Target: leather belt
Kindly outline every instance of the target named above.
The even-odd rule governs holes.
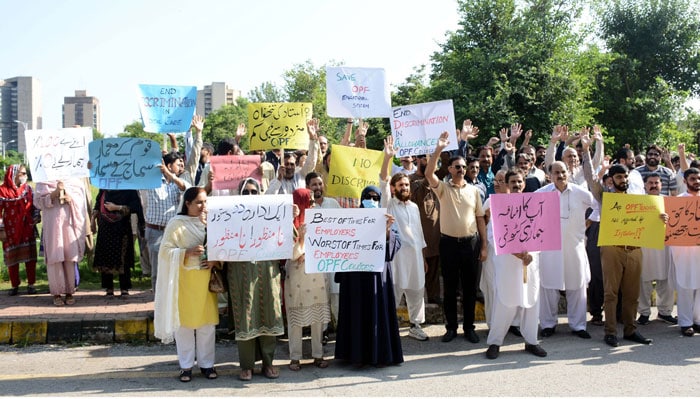
[[[622,249],[628,252],[638,249],[640,249],[640,247],[636,246],[630,246],[618,245],[614,245],[614,247]]]
[[[476,235],[471,236],[459,237],[455,237],[443,234],[441,234],[441,238],[456,242],[466,242],[470,241],[476,237]]]
[[[146,227],[159,231],[164,231],[165,229],[165,227],[163,226],[156,225],[148,223],[146,223]]]

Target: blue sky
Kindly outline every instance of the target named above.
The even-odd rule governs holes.
[[[0,0],[0,15],[4,16],[0,29],[0,79],[18,76],[33,76],[41,82],[44,128],[61,128],[61,108],[64,96],[72,96],[75,90],[84,90],[101,100],[103,133],[110,136],[122,131],[123,126],[139,118],[137,103],[137,85],[141,83],[201,86],[222,80],[244,94],[268,80],[281,85],[281,73],[309,59],[318,67],[335,60],[348,66],[385,68],[390,84],[400,84],[419,64],[429,64],[429,58],[444,40],[446,32],[458,29],[457,0],[354,0],[346,2],[315,0],[281,1],[185,1],[179,0],[159,1],[29,0]]]

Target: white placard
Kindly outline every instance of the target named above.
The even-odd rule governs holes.
[[[455,136],[456,126],[452,99],[433,102],[394,107],[390,119],[392,135],[394,139],[394,143],[398,150],[397,157],[412,156],[424,154],[433,154],[439,137],[445,130],[450,134],[449,145],[443,151],[455,150],[459,147]]]
[[[305,247],[305,273],[349,272],[354,271],[379,272],[384,270],[386,239],[386,209],[378,208],[330,209],[312,208],[306,210],[305,217],[306,226]]]
[[[327,113],[330,117],[349,118],[389,117],[391,113],[391,97],[384,69],[379,68],[326,67]]]
[[[207,252],[209,260],[230,261],[254,261],[288,259],[292,257],[294,239],[293,232],[292,195],[288,194],[281,195],[252,195],[218,196],[209,197],[207,201]]]
[[[88,127],[75,128],[25,130],[25,140],[27,147],[27,162],[30,166],[33,182],[45,182],[73,178],[89,177],[90,173],[87,166],[89,158],[88,146],[92,139],[92,128]]]

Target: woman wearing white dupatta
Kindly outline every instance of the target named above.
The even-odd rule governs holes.
[[[212,267],[215,263],[200,259],[205,252],[203,244],[205,239],[206,191],[200,187],[190,187],[183,195],[179,213],[169,221],[164,232],[158,258],[158,276],[155,300],[154,325],[154,335],[165,343],[169,343],[175,340],[180,368],[180,382],[190,382],[195,358],[202,373],[208,379],[218,378],[214,368],[215,354],[215,328],[219,321],[216,294],[209,291],[208,286]]]

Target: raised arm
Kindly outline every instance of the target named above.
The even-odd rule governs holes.
[[[389,169],[392,161],[398,150],[394,146],[394,141],[393,136],[389,135],[384,140],[384,156],[382,165],[380,173],[380,181],[389,181],[390,177]]]
[[[351,135],[352,133],[353,121],[350,117],[346,122],[346,127],[343,138],[341,139],[340,144],[346,146],[350,145]]]
[[[603,162],[604,154],[604,145],[602,133],[601,129],[599,125],[594,125],[593,130],[593,137],[592,137],[595,142],[595,153],[592,161],[594,165],[592,165],[594,170],[598,170],[601,166]]]
[[[307,121],[307,130],[309,137],[309,145],[306,158],[304,163],[301,168],[301,174],[305,177],[309,173],[313,171],[319,158],[320,148],[318,144],[318,138],[317,134],[319,127],[319,122],[317,118],[314,118]]]
[[[203,142],[202,137],[202,133],[204,125],[204,118],[199,115],[194,115],[190,127],[190,129],[194,131],[193,139],[193,144],[189,154],[187,154],[187,162],[185,166],[185,174],[182,176],[192,185],[194,185],[194,180],[199,162]]]
[[[583,165],[584,175],[588,185],[590,191],[593,195],[596,200],[600,202],[602,201],[602,197],[603,187],[598,179],[594,176],[592,162],[589,149],[590,149],[590,143],[591,141],[589,135],[585,135],[580,137],[581,142],[582,146],[583,158]]]
[[[440,135],[434,153],[429,157],[425,172],[425,177],[429,183],[430,187],[434,188],[438,186],[440,181],[436,174],[438,160],[440,159],[440,155],[444,149],[449,145],[449,133],[446,131]]]

